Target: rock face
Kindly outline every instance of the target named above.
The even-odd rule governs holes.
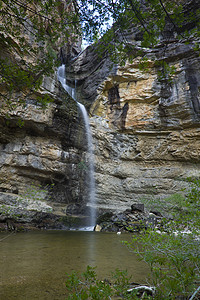
[[[31,91],[23,84],[23,78],[19,82],[21,87],[15,86],[11,93],[1,79],[0,88],[0,183],[0,222],[3,227],[13,228],[15,222],[22,224],[23,228],[31,227],[48,228],[60,228],[64,226],[70,227],[73,221],[67,219],[66,214],[67,207],[72,203],[82,203],[82,207],[88,200],[87,172],[85,132],[82,118],[76,104],[64,91],[58,82],[56,71],[51,77],[44,76],[43,81],[39,88]],[[0,53],[0,60],[9,62],[11,66],[17,64],[23,69],[24,65],[23,59],[13,51],[12,54],[2,42]],[[80,50],[79,43],[72,45],[69,38],[68,44],[60,50],[61,57],[72,56],[75,48]],[[52,101],[44,107],[37,99],[47,97]],[[24,57],[27,65],[36,62],[37,58],[33,57]],[[67,53],[69,46],[71,51]]]
[[[76,81],[78,99],[86,105],[90,113],[90,122],[94,145],[97,208],[101,211],[119,212],[130,208],[133,202],[140,203],[144,200],[149,201],[157,197],[163,199],[188,187],[187,177],[200,177],[200,57],[193,47],[196,41],[186,45],[173,39],[169,41],[167,48],[162,43],[154,50],[146,50],[145,68],[141,68],[141,57],[136,57],[132,62],[120,67],[112,64],[108,57],[99,58],[94,46],[90,47],[69,63],[66,53],[61,55],[67,64],[67,83],[73,87]],[[1,151],[0,162],[0,204],[1,212],[0,221],[5,223],[9,219],[7,226],[12,227],[13,220],[18,214],[18,222],[28,223],[40,228],[62,228],[60,219],[71,213],[88,214],[84,206],[88,200],[87,148],[82,119],[75,102],[64,94],[55,77],[49,78],[45,77],[38,93],[41,95],[47,93],[54,101],[44,109],[36,102],[36,96],[26,97],[25,106],[19,104],[12,110],[2,105],[0,120],[0,147]],[[167,73],[162,64],[156,63],[162,60],[164,55],[164,60],[173,71]],[[65,220],[68,228],[73,225],[73,221]],[[21,95],[17,93],[11,101],[17,101]],[[140,40],[133,43],[140,48]]]
[[[183,189],[188,188],[187,177],[200,177],[199,163],[200,159],[200,62],[199,52],[194,50],[195,44],[199,44],[199,40],[190,40],[190,44],[176,40],[173,36],[166,41],[161,41],[155,49],[143,49],[148,60],[143,61],[141,57],[136,57],[131,63],[127,62],[123,67],[113,65],[107,57],[98,62],[98,54],[92,46],[85,52],[79,55],[71,64],[66,75],[70,78],[76,78],[80,100],[90,105],[91,125],[95,147],[96,184],[98,208],[103,210],[122,211],[130,207],[133,202],[151,201],[152,198],[166,198],[174,193],[184,193]],[[132,36],[135,47],[140,50],[140,41]],[[197,5],[196,1],[191,1],[192,4]]]
[[[85,139],[82,119],[76,105],[66,94],[59,92],[58,83],[55,78],[51,86],[45,86],[46,82],[40,92],[45,90],[53,97],[54,103],[47,106],[44,110],[33,100],[27,98],[25,107],[18,105],[16,109],[9,112],[9,119],[7,110],[1,109],[0,128],[0,144],[1,153],[0,162],[1,166],[0,173],[0,205],[4,215],[10,216],[8,212],[11,211],[11,215],[15,218],[17,208],[25,215],[25,211],[31,211],[49,213],[53,213],[59,216],[66,216],[66,209],[68,204],[80,202],[84,203],[87,201],[86,162],[84,166],[87,145],[85,143]],[[33,222],[28,213],[27,218],[23,215],[23,222]],[[24,123],[21,126],[19,120]]]
[[[145,205],[136,203],[131,206],[131,209],[127,209],[123,212],[122,212],[115,214],[111,213],[113,212],[108,212],[104,214],[103,214],[97,219],[97,223],[101,225],[96,225],[95,231],[107,231],[116,232],[119,234],[122,232],[139,232],[142,230],[149,228],[157,228],[157,229],[164,225],[164,220],[162,215],[159,216],[150,212],[149,212],[145,209],[144,211],[144,206]]]
[[[109,76],[105,79],[104,84],[91,108],[91,112],[99,116],[91,118],[96,152],[96,177],[99,206],[115,209],[121,208],[125,209],[129,207],[133,201],[141,201],[145,198],[149,200],[153,197],[165,198],[171,194],[179,192],[187,186],[186,177],[200,177],[199,163],[200,159],[200,108],[200,59],[197,53],[192,49],[192,45],[179,44],[174,42],[169,45],[166,55],[169,66],[175,66],[175,72],[171,81],[159,79],[160,70],[154,65],[160,51],[148,54],[148,70],[140,70],[139,60],[135,59],[131,65],[127,63],[125,67],[119,68],[114,76]]]

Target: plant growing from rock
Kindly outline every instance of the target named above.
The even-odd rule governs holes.
[[[49,189],[52,189],[53,185],[49,186],[50,185],[46,185],[43,189],[41,185],[36,186],[32,184],[30,187],[27,187],[23,194],[19,195],[18,206],[19,207],[24,208],[28,207],[28,209],[37,210],[38,210],[37,204],[38,205],[40,210],[44,210],[46,212],[50,212],[53,210],[52,209],[49,205],[48,207],[44,201],[44,200],[48,198],[48,193]]]
[[[192,36],[196,41],[194,47],[195,51],[199,51],[198,40],[200,33],[199,16],[200,10],[195,1],[179,1],[157,0],[142,1],[136,0],[110,1],[98,1],[88,0],[74,1],[52,0],[42,1],[40,0],[21,1],[2,0],[0,4],[1,30],[0,41],[3,51],[12,52],[17,58],[16,63],[1,58],[0,63],[1,78],[0,83],[6,85],[8,91],[15,89],[21,90],[25,88],[30,91],[38,88],[41,84],[43,75],[48,75],[54,72],[55,66],[59,63],[57,50],[58,46],[66,48],[75,45],[82,35],[87,41],[98,44],[98,52],[107,53],[112,56],[113,60],[118,63],[126,61],[128,57],[131,59],[136,55],[142,57],[141,48],[152,48],[158,45],[160,41],[167,47],[170,39],[185,42],[190,42]],[[134,36],[141,41],[141,47],[138,48],[127,39],[126,33],[131,32],[132,28],[137,29]],[[1,97],[6,97],[2,93]]]
[[[51,185],[46,185],[43,189],[41,185],[36,186],[32,184],[29,188],[28,186],[25,191],[17,197],[16,198],[10,205],[1,205],[0,208],[0,212],[1,216],[15,220],[17,220],[21,218],[24,210],[42,211],[44,212],[51,213],[52,209],[49,205],[48,206],[44,200],[48,198],[48,192],[53,188],[53,184]]]

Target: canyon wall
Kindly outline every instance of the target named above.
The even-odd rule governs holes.
[[[194,50],[195,45],[199,40],[192,40],[186,44],[173,38],[167,42],[162,42],[154,49],[143,49],[146,60],[138,56],[121,67],[111,61],[109,55],[99,56],[96,46],[90,46],[76,57],[72,57],[72,51],[68,54],[68,45],[62,48],[60,55],[61,60],[66,63],[66,75],[69,86],[75,87],[78,100],[86,106],[89,113],[94,146],[96,194],[97,206],[100,211],[121,211],[130,207],[133,202],[150,202],[157,198],[165,200],[174,193],[184,193],[184,189],[188,187],[187,177],[200,178],[200,61],[199,52]],[[58,82],[56,73],[50,77],[45,76],[39,89],[30,95],[23,90],[12,93],[11,104],[5,102],[4,97],[8,92],[3,84],[0,85],[1,96],[0,125],[0,223],[9,227],[13,221],[21,224],[41,228],[69,228],[74,226],[73,220],[66,219],[66,215],[78,214],[82,216],[87,215],[88,191],[89,180],[87,146],[82,117],[74,100],[67,96]],[[140,49],[140,42],[136,36],[139,30],[133,30],[130,38],[136,49]],[[37,101],[38,97],[44,97],[45,94],[53,100],[44,107]],[[8,58],[10,54],[1,49],[1,56]],[[73,52],[81,51],[76,48]]]
[[[52,225],[51,217],[47,213],[53,213],[58,221],[60,216],[66,216],[66,208],[69,203],[85,203],[87,200],[87,192],[86,172],[83,161],[85,161],[87,145],[86,146],[83,124],[80,113],[75,102],[62,91],[58,85],[57,78],[54,78],[44,78],[43,85],[38,93],[44,92],[51,96],[54,102],[49,104],[44,108],[34,100],[34,96],[27,98],[25,104],[21,105],[18,104],[16,109],[8,110],[3,106],[1,110],[0,125],[0,148],[1,152],[0,161],[1,166],[0,173],[0,204],[2,215],[2,223],[8,218],[17,218],[18,222],[25,223],[39,222],[37,218],[41,219],[41,227],[47,227]],[[43,218],[50,220],[44,226]],[[40,214],[44,212],[44,216]]]
[[[38,59],[45,55],[45,41],[43,45],[43,50],[40,57],[36,57],[31,53],[25,52],[24,57],[20,52],[19,47],[11,47],[18,44],[18,36],[14,37],[8,34],[11,46],[9,49],[6,33],[0,36],[0,65],[1,69],[0,80],[0,228],[13,228],[13,224],[17,222],[21,228],[29,227],[48,228],[61,228],[65,226],[70,226],[65,218],[67,205],[82,203],[82,208],[88,200],[88,194],[87,171],[85,163],[87,152],[87,147],[82,117],[74,100],[70,98],[61,86],[57,79],[57,70],[49,76],[43,74],[42,81],[38,87],[37,80],[41,72],[33,74],[32,70],[37,64]],[[81,39],[76,39],[76,45],[71,35],[62,47],[53,45],[60,61],[80,52]],[[24,36],[29,46],[42,46],[35,42],[35,38],[31,33],[31,25],[27,31],[26,23],[23,29]],[[27,85],[28,78],[33,78],[34,86]],[[11,86],[5,79],[7,75],[14,82]],[[69,10],[66,0],[63,5]],[[62,42],[62,35],[58,41]]]
[[[153,53],[149,54],[147,69],[140,70],[139,65],[139,60],[135,59],[132,63],[118,69],[114,76],[108,76],[100,90],[97,98],[92,107],[92,112],[99,115],[101,121],[102,117],[104,122],[93,120],[93,132],[96,142],[96,176],[99,205],[104,207],[121,208],[126,208],[130,207],[131,202],[145,200],[150,202],[153,197],[166,198],[172,194],[180,192],[187,187],[187,177],[200,177],[200,171],[200,59],[199,54],[194,51],[191,45],[180,44],[174,42],[169,45],[165,54],[168,64],[175,67],[175,71],[171,80],[160,80],[159,75],[161,71],[154,65],[159,54]]]
[[[99,61],[100,69],[96,68],[99,57],[94,48],[85,57],[85,53],[79,56],[72,64],[78,84],[79,95],[84,103],[90,102],[91,126],[95,146],[96,184],[98,208],[119,211],[130,207],[133,202],[150,202],[156,198],[166,201],[169,196],[175,193],[184,193],[184,189],[188,187],[187,177],[200,177],[200,60],[199,53],[193,50],[196,40],[187,45],[172,39],[167,46],[161,42],[155,50],[146,50],[147,60],[143,61],[141,57],[136,57],[131,63],[127,63],[122,67],[112,65],[111,61],[105,58]],[[166,74],[162,64],[157,63],[164,57],[165,62],[171,72]],[[86,72],[81,72],[83,65]],[[95,79],[95,91],[93,79]]]

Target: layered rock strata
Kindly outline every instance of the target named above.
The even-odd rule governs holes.
[[[89,60],[85,58],[85,54],[81,54],[72,64],[72,70],[81,70],[80,66],[87,70],[92,70],[92,74],[87,77],[85,73],[77,72],[72,75],[77,77],[79,92],[82,96],[82,100],[92,102],[90,109],[91,119],[91,126],[95,145],[96,183],[98,208],[105,210],[121,211],[128,208],[133,201],[149,201],[156,197],[163,199],[174,193],[184,193],[183,189],[188,188],[187,177],[200,177],[200,154],[199,150],[200,126],[200,63],[199,52],[194,50],[196,44],[199,40],[190,41],[190,44],[172,39],[167,44],[162,42],[154,49],[145,49],[147,60],[143,61],[141,57],[136,57],[131,64],[127,62],[125,66],[111,67],[111,60],[106,65],[106,59],[102,60],[101,67],[106,66],[103,71],[95,68],[92,62],[96,60],[99,55],[93,49],[89,54],[95,56]],[[97,90],[95,95],[94,93],[92,78],[96,78],[95,82]],[[139,42],[135,40],[135,46],[139,48]]]
[[[35,100],[32,95],[32,99],[26,99],[26,104],[19,105],[13,110],[8,112],[3,105],[1,110],[0,125],[0,147],[1,151],[0,162],[1,166],[0,173],[0,201],[2,216],[2,223],[6,220],[5,215],[10,219],[17,217],[24,224],[27,222],[31,224],[34,218],[38,218],[35,213],[30,213],[30,211],[47,214],[52,213],[57,216],[56,220],[66,215],[66,208],[69,203],[83,203],[87,202],[87,173],[85,160],[87,146],[85,143],[85,138],[82,118],[75,102],[64,93],[59,91],[57,78],[52,79],[50,84],[49,79],[46,78],[40,91],[48,93],[54,99],[53,103],[48,104],[46,108],[42,108]],[[44,227],[48,227],[46,223],[49,223],[44,221]],[[53,227],[54,222],[50,221]],[[53,219],[52,215],[49,219]]]
[[[149,54],[148,69],[140,69],[139,60],[135,59],[131,65],[127,63],[125,67],[119,68],[114,76],[109,76],[105,79],[103,87],[99,89],[99,94],[90,110],[100,118],[92,117],[93,131],[96,143],[96,179],[100,206],[115,209],[129,207],[132,201],[140,201],[157,197],[165,198],[173,193],[178,193],[188,186],[186,177],[200,177],[200,145],[199,141],[200,135],[200,63],[199,56],[190,45],[171,43],[165,53],[169,66],[174,66],[175,71],[171,80],[163,80],[159,78],[161,70],[157,68],[155,63],[160,51]]]
[[[66,64],[68,85],[77,86],[77,98],[87,106],[90,115],[90,121],[94,144],[96,192],[97,206],[100,211],[123,211],[129,208],[133,202],[150,202],[157,197],[167,201],[167,197],[174,193],[184,193],[183,189],[188,187],[187,177],[200,177],[200,60],[198,52],[193,49],[198,40],[191,40],[189,44],[170,38],[167,44],[162,42],[154,49],[142,49],[148,59],[143,62],[142,57],[137,57],[131,62],[122,67],[114,65],[108,56],[100,57],[92,45],[74,59],[66,53],[61,55]],[[10,110],[2,105],[0,121],[0,144],[1,150],[0,191],[1,221],[11,227],[14,217],[19,222],[37,225],[41,228],[62,227],[59,217],[65,217],[67,213],[78,213],[85,215],[84,205],[88,200],[87,152],[82,120],[75,103],[70,97],[65,103],[66,95],[61,92],[56,78],[44,78],[43,84],[37,94],[25,98],[25,106],[20,105]],[[44,109],[37,102],[37,96],[46,94],[55,100]],[[130,38],[137,49],[141,49],[137,29]],[[18,101],[23,93],[14,94],[12,101]],[[73,227],[71,218],[67,223],[67,227]]]
[[[71,203],[82,203],[83,206],[88,200],[87,191],[88,187],[87,178],[87,146],[85,140],[83,120],[75,102],[64,92],[58,81],[56,72],[49,77],[43,75],[41,84],[37,81],[42,72],[38,69],[38,74],[33,74],[32,67],[37,66],[38,60],[47,54],[44,40],[43,51],[38,53],[42,57],[37,57],[26,52],[23,56],[18,47],[10,49],[5,38],[2,34],[1,39],[0,60],[1,64],[0,103],[0,227],[16,228],[15,222],[22,224],[20,228],[38,227],[43,228],[59,228],[66,225],[71,227],[72,220],[65,220],[67,205]],[[60,57],[71,57],[80,50],[80,42],[71,35],[60,51],[58,44],[53,46],[55,51],[60,52]],[[31,25],[27,22],[24,27],[24,37],[29,47],[40,47],[31,33]],[[10,45],[17,45],[19,36],[11,37],[8,32]],[[63,9],[70,9],[69,5],[64,0]],[[11,84],[4,80],[6,76],[11,79]],[[29,24],[30,28],[26,32],[26,24]],[[27,80],[32,77],[31,83]],[[62,35],[59,40],[62,41]]]
[[[43,74],[42,84],[38,80],[42,73],[47,73],[44,64],[47,53],[47,41],[37,43],[34,33],[34,26],[28,19],[30,10],[27,10],[27,20],[21,30],[27,46],[36,48],[37,57],[31,53],[22,51],[18,45],[20,36],[12,36],[5,32],[1,35],[0,59],[2,72],[0,86],[0,221],[0,228],[52,228],[73,227],[77,221],[66,215],[68,205],[79,207],[79,213],[86,215],[85,205],[88,201],[88,181],[87,145],[83,120],[76,103],[64,92],[57,79],[57,70],[49,77]],[[81,38],[72,33],[63,43],[64,33],[52,46],[52,54],[56,51],[61,63],[80,52]],[[60,0],[58,9],[71,12],[74,8],[72,2]],[[42,70],[39,69],[38,61],[43,61]],[[4,80],[6,76],[13,81],[11,87],[9,81]],[[40,11],[39,7],[34,7],[35,11]],[[16,45],[12,49],[8,45]],[[13,17],[13,23],[17,18]],[[48,100],[47,106],[44,101]],[[10,43],[7,43],[7,37]],[[32,81],[28,81],[30,77]]]

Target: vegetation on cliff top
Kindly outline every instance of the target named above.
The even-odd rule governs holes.
[[[146,1],[136,0],[122,0],[124,1],[102,0],[95,1],[91,0],[70,0],[66,1],[60,0],[37,0],[24,1],[16,0],[0,0],[0,15],[1,19],[0,30],[0,43],[1,47],[0,56],[0,72],[1,76],[0,81],[1,86],[7,89],[10,93],[0,93],[4,100],[14,90],[19,91],[23,89],[34,90],[40,86],[43,75],[48,75],[52,73],[59,62],[58,57],[58,49],[65,45],[68,48],[83,36],[88,42],[98,42],[101,36],[101,41],[98,45],[98,51],[105,53],[107,50],[116,62],[121,62],[136,55],[142,54],[141,47],[154,47],[160,41],[166,45],[173,39],[187,42],[200,36],[200,10],[198,6],[198,1],[193,0],[187,1],[150,0]],[[135,41],[141,40],[140,51],[127,37],[133,29],[136,30],[134,34]],[[200,45],[197,42],[194,47],[198,50]]]
[[[0,25],[0,85],[1,90],[0,94],[4,108],[6,104],[8,109],[15,109],[15,105],[21,105],[24,101],[24,97],[33,97],[34,93],[38,90],[41,85],[42,81],[44,75],[49,75],[55,71],[55,67],[58,62],[57,57],[58,48],[61,47],[64,41],[73,40],[74,31],[73,22],[77,23],[77,15],[71,12],[70,4],[63,1],[56,1],[50,0],[46,1],[34,0],[26,1],[14,0],[4,0],[0,2],[0,16],[1,20]],[[47,103],[52,101],[51,97],[46,95],[42,96],[38,94],[35,101],[40,103],[44,108]],[[14,97],[18,99],[17,103],[13,104]]]

